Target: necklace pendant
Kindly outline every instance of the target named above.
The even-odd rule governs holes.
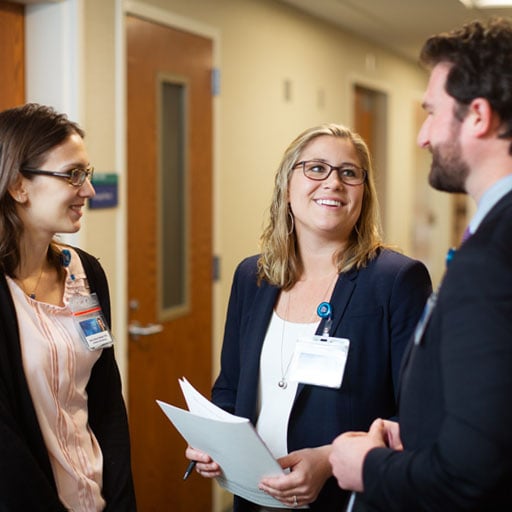
[[[280,379],[282,380],[279,380],[278,384],[279,388],[284,389],[288,388],[287,387],[287,383],[284,379]]]

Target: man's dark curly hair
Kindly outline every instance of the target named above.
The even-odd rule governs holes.
[[[502,122],[503,130],[499,137],[504,138],[512,137],[512,22],[507,19],[494,17],[485,22],[474,21],[452,31],[432,36],[425,42],[420,54],[420,62],[429,68],[445,61],[453,65],[448,75],[445,88],[446,92],[458,102],[459,106],[455,114],[463,118],[467,108],[474,98],[483,98],[488,100],[492,108],[499,116]]]

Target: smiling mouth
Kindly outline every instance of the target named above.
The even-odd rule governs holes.
[[[342,205],[341,201],[328,199],[319,199],[314,201],[319,205],[332,206],[338,207]]]

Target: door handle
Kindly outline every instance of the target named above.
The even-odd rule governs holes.
[[[132,338],[132,339],[137,340],[141,336],[147,336],[159,333],[163,331],[163,325],[159,324],[154,324],[150,323],[142,327],[139,322],[133,322],[128,325],[128,332]]]

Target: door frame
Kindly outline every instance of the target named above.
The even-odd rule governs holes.
[[[373,161],[373,165],[378,167],[380,172],[384,173],[384,183],[388,184],[392,182],[391,167],[392,152],[389,146],[389,142],[392,138],[391,134],[392,126],[390,115],[391,109],[391,105],[394,100],[394,96],[392,88],[386,82],[379,80],[371,80],[366,76],[353,72],[347,74],[345,99],[346,103],[346,111],[350,113],[350,128],[354,127],[355,123],[354,119],[355,115],[355,88],[359,87],[370,90],[375,93],[381,95],[385,100],[385,112],[381,112],[382,118],[378,121],[377,130],[377,134],[384,133],[384,142],[378,150],[378,154],[372,154]],[[396,235],[390,235],[393,231],[389,223],[391,215],[390,206],[393,199],[392,192],[388,186],[384,186],[382,191],[385,195],[381,200],[380,206],[382,210],[381,214],[382,228],[384,232],[392,238],[397,239]]]
[[[214,68],[219,69],[220,57],[220,31],[214,27],[193,19],[185,17],[163,9],[132,0],[116,0],[115,11],[116,28],[115,35],[115,60],[116,64],[115,77],[116,102],[115,137],[116,155],[115,160],[119,175],[119,211],[116,228],[117,237],[116,245],[123,256],[118,263],[118,277],[119,281],[118,306],[115,312],[121,331],[117,330],[118,346],[117,358],[120,362],[120,367],[127,370],[122,374],[125,396],[128,397],[128,348],[129,338],[127,330],[128,321],[127,284],[127,258],[126,254],[127,226],[127,110],[126,106],[127,90],[126,75],[127,71],[126,58],[126,34],[125,19],[127,15],[131,15],[210,39],[212,43]],[[212,97],[213,136],[212,145],[212,192],[213,196],[212,239],[213,254],[218,254],[220,245],[218,239],[219,197],[218,175],[219,165],[219,143],[218,139],[219,99],[218,94]],[[219,310],[220,294],[219,283],[213,282],[212,339],[218,339],[217,334],[222,325],[221,312]],[[214,372],[216,367],[212,360]]]
[[[114,313],[122,330],[117,332],[118,349],[116,355],[120,368],[126,369],[122,374],[124,394],[128,403],[128,348],[129,338],[127,329],[128,323],[128,290],[127,273],[128,261],[126,253],[127,237],[127,111],[126,103],[127,95],[126,30],[125,20],[127,15],[137,16],[143,19],[210,39],[212,43],[212,56],[214,69],[218,70],[220,66],[220,30],[196,20],[179,15],[173,12],[132,0],[115,0],[115,88],[116,92],[115,107],[115,140],[116,150],[115,161],[119,176],[119,213],[116,226],[118,254],[124,255],[118,260],[117,277],[119,282],[117,308]],[[219,218],[219,168],[219,92],[212,96],[212,199],[213,203],[212,222],[212,254],[218,254],[220,245],[218,232]],[[221,306],[221,291],[219,282],[215,280],[212,284],[212,339],[220,339],[219,333],[222,329],[224,312]],[[219,486],[212,486],[213,492],[212,498],[213,510],[218,511],[223,507],[224,496]],[[217,366],[217,350],[212,346],[212,369],[215,374]]]

